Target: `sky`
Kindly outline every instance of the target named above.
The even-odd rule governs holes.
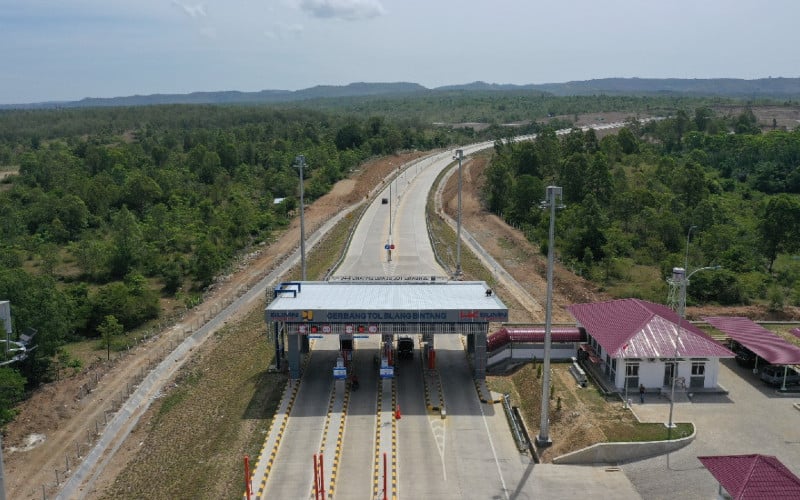
[[[101,0],[0,0],[0,103],[9,104],[151,94],[227,90],[254,91],[269,89],[296,90],[321,85],[344,85],[354,82],[416,82],[428,88],[479,81],[517,84],[562,82],[612,77],[670,78],[733,78],[800,77],[800,0],[491,0]]]

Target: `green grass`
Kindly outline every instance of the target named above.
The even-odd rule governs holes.
[[[155,402],[153,407],[140,424],[145,431],[137,453],[108,489],[98,496],[102,498],[155,498],[240,499],[244,488],[242,461],[245,454],[249,455],[254,466],[286,383],[285,375],[266,371],[275,353],[264,335],[263,308],[257,307],[242,320],[224,327],[218,335],[211,336],[180,371],[174,383],[165,388],[165,396]]]
[[[690,436],[694,431],[694,426],[690,423],[675,423],[676,427],[670,433],[668,428],[662,423],[637,423],[634,425],[623,425],[607,428],[606,433],[609,442],[636,442],[663,441],[671,439],[678,439]]]

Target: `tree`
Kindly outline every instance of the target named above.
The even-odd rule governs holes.
[[[5,366],[0,368],[0,427],[10,422],[16,414],[14,410],[14,405],[23,398],[26,379],[17,371],[11,368]]]
[[[632,154],[638,152],[638,141],[629,128],[624,127],[618,131],[617,138],[621,149],[624,154]]]
[[[795,195],[779,194],[769,199],[762,210],[759,222],[758,229],[761,239],[763,253],[768,262],[768,272],[772,273],[772,266],[779,253],[795,251],[800,245],[800,202]]]
[[[539,203],[543,196],[545,189],[541,180],[531,175],[522,175],[515,181],[512,197],[512,210],[515,221],[524,222],[532,223],[530,215],[532,208],[537,208],[537,214]]]
[[[509,194],[513,185],[513,179],[510,170],[505,162],[496,161],[492,163],[486,170],[486,174],[487,181],[485,187],[486,191],[486,196],[488,200],[489,210],[498,214],[503,214],[509,205]]]
[[[113,276],[117,277],[121,277],[137,266],[142,249],[142,237],[138,222],[133,214],[125,206],[113,217],[112,226],[114,245],[111,256],[111,271]]]
[[[123,333],[124,329],[122,325],[118,321],[114,315],[106,315],[104,321],[96,328],[103,342],[107,349],[107,360],[110,360],[110,353],[112,340]]]

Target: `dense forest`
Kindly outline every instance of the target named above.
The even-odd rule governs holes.
[[[708,106],[720,100],[655,97],[551,97],[538,92],[476,93],[455,90],[435,96],[345,98],[266,106],[165,105],[136,107],[0,111],[0,173],[13,172],[0,180],[0,300],[10,300],[15,336],[27,328],[36,328],[35,348],[25,360],[0,369],[0,424],[12,417],[10,405],[28,389],[53,378],[71,362],[61,348],[73,340],[101,338],[110,343],[160,317],[165,299],[193,308],[206,288],[241,254],[287,225],[298,203],[297,154],[306,155],[305,194],[312,201],[369,158],[405,150],[426,150],[497,139],[496,158],[488,172],[487,204],[510,221],[524,227],[531,238],[540,238],[545,225],[536,207],[548,182],[563,184],[567,207],[559,216],[559,254],[579,272],[600,280],[619,279],[624,262],[659,266],[664,272],[678,263],[688,226],[695,225],[692,262],[716,262],[725,270],[693,279],[692,298],[723,303],[747,302],[795,286],[793,274],[772,272],[777,257],[796,248],[799,132],[760,132],[751,115],[716,117]],[[631,124],[618,135],[598,138],[592,130],[557,137],[553,129],[568,127],[579,112],[620,111],[631,114]],[[692,106],[698,110],[655,122],[637,123],[636,114],[665,116]],[[539,131],[542,137],[534,144],[508,142],[510,136]],[[800,291],[793,290],[792,302],[800,301]]]
[[[688,290],[690,301],[713,302],[725,305],[765,302],[775,311],[787,304],[800,305],[799,265],[774,266],[778,257],[800,251],[800,131],[771,130],[763,133],[750,109],[734,117],[717,117],[709,107],[697,107],[693,113],[681,110],[668,119],[643,123],[634,121],[614,135],[599,138],[594,130],[575,130],[559,138],[552,129],[542,132],[535,143],[496,142],[494,159],[487,171],[485,194],[489,209],[524,229],[531,241],[546,242],[550,219],[538,208],[547,184],[562,185],[564,207],[556,217],[556,251],[561,261],[579,273],[603,284],[625,279],[635,265],[659,268],[659,279],[662,284],[674,267],[682,267],[688,258],[690,271],[701,266],[722,266],[713,272],[696,273]],[[660,303],[666,299],[658,286],[653,293],[644,287],[631,293]]]

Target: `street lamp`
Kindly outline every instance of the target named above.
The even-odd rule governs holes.
[[[306,270],[305,247],[304,215],[304,189],[303,170],[306,164],[304,155],[297,155],[295,159],[295,166],[299,169],[300,179],[300,239],[301,259],[302,281],[306,281]]]
[[[461,236],[462,214],[462,169],[463,149],[456,149],[454,159],[458,159],[458,202],[457,225],[457,244],[456,267],[456,277],[460,277],[462,275],[461,260]]]
[[[546,300],[545,338],[543,372],[543,388],[541,402],[541,411],[540,432],[536,439],[537,446],[550,446],[552,442],[549,437],[549,410],[550,388],[550,363],[551,341],[552,313],[553,276],[554,258],[555,209],[564,207],[560,203],[562,196],[562,187],[548,186],[546,190],[546,200],[542,202],[541,207],[550,209],[550,219],[548,249]]]
[[[389,183],[389,229],[388,240],[386,246],[388,258],[388,262],[392,262],[392,254],[391,250],[392,244],[392,232],[393,228],[392,209],[392,196],[393,198],[392,189],[392,180]]]
[[[678,267],[674,268],[671,280],[671,284],[679,284],[680,288],[680,292],[678,306],[678,311],[679,316],[678,321],[675,343],[675,349],[674,362],[672,368],[671,393],[670,402],[669,419],[667,425],[670,440],[671,438],[671,429],[675,426],[673,419],[675,389],[678,370],[678,364],[680,337],[682,322],[685,317],[685,312],[687,292],[687,288],[690,278],[698,272],[706,270],[716,270],[722,268],[719,265],[702,267],[694,270],[687,275],[690,237],[692,231],[697,226],[691,226],[687,233],[685,260],[683,268]]]

